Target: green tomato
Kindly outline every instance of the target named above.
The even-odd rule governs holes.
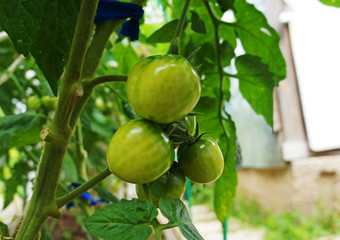
[[[171,143],[167,135],[161,130],[157,124],[147,120],[132,120],[120,127],[111,140],[108,146],[107,155],[107,159],[110,171],[121,179],[127,182],[141,184],[152,182],[166,172],[170,168],[174,161],[175,153]]]
[[[187,115],[196,105],[199,99],[201,90],[199,77],[189,62],[184,57],[172,55],[154,56],[146,58],[142,60],[134,66],[127,79],[127,95],[130,105],[137,114],[143,118],[151,120],[158,123],[169,123],[177,121]]]
[[[202,138],[195,143],[191,145],[181,145],[178,149],[177,155],[180,166],[186,176],[192,181],[198,183],[209,183],[214,181],[218,179],[221,175],[223,171],[224,167],[224,160],[223,155],[217,143],[213,139],[209,138]]]
[[[52,97],[52,98],[48,96],[44,96],[41,98],[42,104],[45,108],[46,110],[51,111],[52,111],[56,110],[58,102],[58,98],[56,97]]]
[[[184,194],[186,187],[186,178],[184,174],[179,168],[174,169],[173,166],[169,171],[164,174],[159,178],[152,182],[148,185],[148,189],[151,201],[154,205],[158,207],[158,205],[160,198],[181,198]],[[147,199],[145,193],[141,184],[136,184],[136,191],[138,198],[143,200]],[[173,165],[177,164],[175,161]]]
[[[39,96],[35,95],[31,96],[27,99],[27,104],[28,108],[33,110],[37,111],[41,110],[42,102]]]

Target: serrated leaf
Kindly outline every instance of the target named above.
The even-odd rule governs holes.
[[[226,145],[227,149],[223,151],[224,156],[225,164],[224,170],[220,178],[215,182],[214,195],[214,206],[217,217],[223,225],[224,221],[228,215],[233,201],[236,193],[237,179],[237,173],[235,167],[235,161],[236,139],[236,132],[235,125],[230,117],[223,120],[225,128],[227,132],[228,139],[223,138],[221,143],[218,144],[222,145]]]
[[[322,2],[324,4],[335,7],[340,7],[340,0],[320,0],[320,2]]]
[[[243,96],[248,102],[256,113],[263,116],[269,126],[273,127],[273,104],[274,74],[270,72],[267,65],[261,62],[261,60],[259,57],[248,55],[243,55],[236,58],[235,63],[236,68],[238,72],[237,75],[239,79],[239,89]]]
[[[191,240],[203,240],[203,238],[199,233],[195,226],[193,225],[189,214],[185,206],[181,200],[177,199],[168,198],[166,199],[161,198],[159,202],[159,207],[164,217],[168,219],[170,224],[173,223],[177,223],[180,231],[186,239]]]
[[[118,198],[113,195],[108,191],[103,188],[99,187],[100,186],[95,186],[94,189],[97,193],[100,198],[104,200],[108,203],[117,203],[119,202]]]
[[[149,202],[137,199],[129,200],[124,199],[119,202],[108,205],[98,210],[86,220],[85,226],[91,234],[109,240],[145,240],[152,234],[152,230],[149,226],[154,218],[155,219],[158,214],[156,207]]]
[[[236,0],[234,5],[237,12],[235,14],[237,21],[233,24],[238,37],[239,38],[246,53],[252,55],[260,57],[263,63],[267,64],[269,67],[269,71],[273,73],[274,75],[275,84],[277,85],[279,81],[285,78],[286,74],[286,68],[285,61],[280,50],[279,45],[280,36],[278,34],[268,23],[263,13],[256,9],[253,5],[248,3],[244,0]]]
[[[191,29],[197,33],[204,34],[206,34],[207,33],[205,23],[199,16],[195,11],[191,11]]]
[[[161,28],[156,31],[146,39],[146,42],[152,44],[156,43],[160,43],[171,42],[171,41],[176,30],[177,25],[179,20],[177,19],[172,21],[171,21],[162,26]]]

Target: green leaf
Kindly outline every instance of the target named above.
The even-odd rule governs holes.
[[[205,34],[207,33],[205,25],[205,23],[199,16],[195,11],[191,11],[192,16],[191,17],[191,29],[197,33]]]
[[[248,55],[243,55],[236,58],[235,63],[238,72],[237,76],[239,79],[239,89],[243,96],[248,102],[257,114],[262,115],[265,119],[269,126],[273,127],[273,97],[274,81],[273,79],[274,75],[269,70],[267,65],[261,62],[261,60],[259,57]]]
[[[186,239],[191,240],[203,240],[203,238],[199,233],[195,226],[193,225],[189,214],[185,206],[181,200],[177,199],[170,199],[172,198],[165,199],[161,198],[159,202],[159,207],[164,217],[165,217],[169,220],[169,224],[177,223],[180,231]]]
[[[11,176],[8,180],[7,178],[4,183],[5,187],[5,191],[4,208],[6,208],[12,201],[14,197],[15,193],[17,193],[17,187],[21,185],[23,187],[27,186],[26,185],[27,179],[27,174],[30,169],[27,163],[27,162],[20,161],[15,164],[13,168],[11,168]]]
[[[117,203],[119,202],[118,198],[113,195],[108,191],[103,188],[99,187],[100,186],[95,186],[94,189],[96,191],[100,198],[104,200],[108,203]]]
[[[85,226],[91,234],[107,240],[145,240],[152,234],[152,229],[147,225],[150,225],[152,220],[155,219],[158,214],[156,207],[151,204],[150,202],[137,199],[129,200],[124,200],[124,199],[119,202],[108,205],[98,210],[86,220]]]
[[[320,2],[322,2],[324,4],[335,7],[340,7],[340,0],[320,0]]]
[[[48,81],[53,92],[56,96],[57,90],[57,81],[63,72],[64,67],[72,41],[80,4],[81,0],[53,0],[49,1],[45,0],[34,0],[28,1],[13,0],[9,1],[0,1],[0,24],[10,37],[16,49],[27,57],[31,52],[39,67]]]
[[[236,193],[237,179],[237,173],[235,169],[235,161],[236,139],[236,132],[235,125],[230,117],[223,120],[225,128],[227,132],[228,139],[221,139],[223,140],[219,145],[227,146],[227,149],[223,151],[224,156],[225,164],[224,170],[221,177],[215,182],[214,195],[214,206],[217,217],[220,221],[223,224],[230,211],[232,203]],[[227,143],[222,143],[225,141]]]
[[[269,67],[269,71],[273,73],[274,75],[275,84],[277,85],[279,81],[285,78],[286,72],[286,68],[285,61],[279,47],[279,42],[280,38],[276,31],[269,25],[263,13],[256,9],[253,5],[248,3],[244,0],[236,0],[234,5],[236,10],[235,16],[237,20],[233,25],[238,36],[246,53],[252,55],[260,57],[263,63],[267,64]]]
[[[117,74],[119,74],[128,75],[130,72],[133,66],[140,60],[137,55],[136,53],[130,44],[126,46],[121,42],[116,44],[115,44],[113,53],[114,57],[118,64],[118,69]]]
[[[18,50],[26,56],[28,56],[32,45],[36,37],[41,20],[40,20],[45,4],[49,1],[45,0],[34,0],[28,1],[14,0],[9,1],[0,1],[0,24],[4,31],[6,31],[10,38],[11,38],[14,45]]]
[[[14,147],[23,146],[28,144],[32,144],[36,143],[40,141],[40,137],[39,133],[41,129],[40,128],[40,123],[43,116],[41,115],[30,113],[21,113],[23,114],[13,115],[7,116],[1,119],[0,120],[0,140],[2,144],[0,144],[0,152],[9,147]]]
[[[45,6],[41,20],[41,24],[38,31],[31,48],[31,52],[37,63],[37,64],[42,71],[50,86],[54,94],[57,95],[57,81],[63,72],[64,67],[66,63],[71,45],[78,15],[78,11],[80,4],[80,0],[50,0]]]
[[[176,30],[177,26],[179,20],[177,19],[169,22],[164,25],[159,29],[156,31],[146,39],[146,42],[151,44],[158,43],[162,43],[171,42],[171,41]]]

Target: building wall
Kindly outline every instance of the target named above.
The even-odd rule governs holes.
[[[242,169],[238,175],[239,179],[237,197],[246,197],[256,201],[265,209],[281,212],[293,210],[298,210],[307,215],[312,213],[321,204],[324,209],[340,211],[340,155],[334,156],[324,156],[305,158],[290,162],[285,168],[281,169],[262,170],[258,169]]]

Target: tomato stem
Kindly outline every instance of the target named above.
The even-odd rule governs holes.
[[[174,54],[178,55],[179,52],[178,47],[180,38],[184,30],[186,23],[186,15],[190,4],[190,0],[186,0],[181,16],[176,28],[176,31],[172,39],[170,47],[168,51],[168,54]]]
[[[56,200],[56,201],[58,208],[61,208],[62,207],[73,200],[78,197],[82,194],[87,191],[91,188],[110,175],[111,173],[108,167],[107,167],[89,180],[84,183],[80,186],[67,194],[64,196]]]
[[[89,81],[89,87],[94,87],[98,85],[110,82],[126,82],[128,77],[129,76],[123,75],[107,75],[103,76],[97,77]]]

